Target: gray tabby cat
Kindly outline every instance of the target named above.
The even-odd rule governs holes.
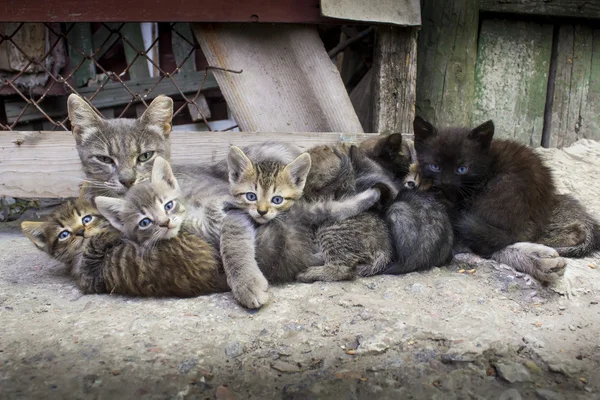
[[[171,129],[172,110],[173,104],[170,98],[162,95],[155,98],[141,117],[137,119],[122,118],[102,119],[86,101],[75,94],[71,94],[68,99],[68,112],[76,145],[85,173],[84,198],[93,203],[93,198],[99,195],[113,197],[123,196],[130,187],[149,178],[152,170],[152,162],[158,155],[168,160],[170,156],[170,143],[168,139]]]
[[[377,238],[347,237],[348,230],[329,225],[334,222],[357,216],[375,204],[381,196],[378,189],[368,189],[358,194],[339,201],[326,201],[308,202],[302,201],[303,190],[311,165],[311,157],[292,146],[280,144],[266,144],[261,147],[248,148],[245,152],[232,145],[228,158],[231,192],[235,202],[230,213],[247,213],[256,224],[256,257],[260,269],[270,282],[284,282],[294,280],[297,276],[303,281],[303,274],[310,266],[328,270],[344,267],[351,268],[361,261],[388,263],[391,257],[391,243],[387,254],[374,253],[364,246]],[[389,243],[389,238],[384,233],[380,239]],[[224,235],[222,241],[231,240]]]
[[[69,116],[78,151],[86,176],[83,188],[84,198],[93,203],[95,196],[121,197],[131,186],[149,179],[153,161],[158,155],[169,160],[172,111],[172,100],[165,96],[158,96],[139,119],[120,118],[107,120],[98,115],[86,101],[73,93],[68,100]],[[225,216],[222,211],[222,207],[229,197],[229,184],[227,178],[227,166],[225,161],[214,165],[198,167],[174,166],[182,185],[186,190],[190,212],[195,213],[196,228],[203,233],[207,241],[219,250],[220,244],[221,231],[240,239],[232,243],[233,249],[220,249],[229,253],[239,251],[244,255],[254,252],[253,241],[253,229],[244,227],[244,222],[237,219],[235,215]],[[250,308],[258,308],[268,301],[268,284],[253,258],[244,258],[241,262],[224,257],[225,267],[228,274],[234,297],[243,305]],[[235,264],[228,267],[230,261]]]

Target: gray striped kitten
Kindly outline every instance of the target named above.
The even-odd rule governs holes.
[[[124,237],[121,242],[107,249],[103,249],[103,243],[89,246],[83,257],[82,261],[89,270],[101,270],[108,290],[115,293],[146,296],[174,296],[187,297],[228,290],[224,274],[221,273],[218,252],[203,238],[190,232],[188,223],[193,216],[187,214],[185,201],[178,183],[168,162],[161,157],[157,157],[154,163],[150,180],[134,186],[127,193],[124,199],[98,196],[96,202],[99,212],[117,229],[123,233]]]
[[[256,249],[254,256],[261,270],[267,279],[272,282],[285,282],[293,280],[310,267],[330,267],[322,264],[338,255],[352,250],[345,246],[346,236],[341,236],[334,243],[322,240],[323,236],[319,234],[320,229],[331,223],[359,215],[377,203],[380,197],[380,190],[371,188],[342,200],[307,202],[302,199],[304,185],[311,166],[311,157],[293,146],[281,144],[267,144],[261,148],[250,148],[244,151],[232,145],[228,158],[231,193],[235,200],[229,212],[245,218],[246,226],[254,225],[256,229],[255,239]],[[233,239],[224,235],[221,242]],[[238,252],[232,256],[244,256]],[[339,262],[347,261],[347,257]]]

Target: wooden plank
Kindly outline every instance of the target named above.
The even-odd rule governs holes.
[[[368,1],[360,0],[321,0],[321,11],[324,16],[351,20],[391,24],[402,26],[417,26],[421,25],[420,0],[372,0]]]
[[[552,114],[552,129],[550,137],[550,147],[567,147],[581,138],[600,139],[600,29],[593,29],[587,26],[577,25],[561,25],[559,29],[557,67]]]
[[[121,32],[127,40],[123,40],[123,44],[127,65],[130,65],[129,70],[130,79],[134,80],[151,77],[148,67],[148,62],[144,56],[139,56],[137,52],[146,52],[146,48],[139,23],[127,23],[121,28]]]
[[[534,147],[540,146],[541,142],[553,33],[553,25],[519,21],[491,19],[483,21],[479,42],[479,52],[476,70],[476,90],[473,123],[480,123],[492,118],[496,127],[496,137],[512,139]]]
[[[239,74],[222,71],[213,71],[219,86],[241,130],[246,131],[274,131],[285,132],[304,131],[327,132],[361,132],[362,128],[336,67],[332,62],[325,49],[315,27],[306,25],[228,24],[193,24],[193,31],[210,65],[233,70],[244,70]]]
[[[158,78],[146,78],[135,81],[125,81],[126,86],[134,93],[138,94],[148,102],[160,94],[171,96],[179,95],[179,92],[170,79],[165,78],[150,92],[156,84]],[[105,108],[128,104],[133,99],[120,82],[109,82],[105,86],[91,102],[98,108]],[[204,77],[204,71],[192,72],[194,73],[176,74],[172,76],[183,93],[196,93]],[[50,117],[67,116],[66,96],[48,98],[40,105]],[[20,114],[25,103],[19,99],[15,101],[6,101],[6,109],[8,120],[12,122]],[[25,122],[46,118],[35,107],[29,106],[19,120]],[[203,86],[205,90],[218,88],[218,84],[210,71]],[[86,87],[77,90],[80,95],[88,97],[97,91],[97,87]]]
[[[195,52],[193,44],[194,40],[190,25],[189,23],[178,23],[173,26],[172,37],[172,45],[173,53],[177,67],[179,67],[179,72],[191,72],[195,71]]]
[[[38,0],[0,0],[0,9],[11,11],[2,13],[0,20],[8,22],[120,22],[124,21],[135,22],[170,22],[174,21],[189,22],[246,22],[325,23],[333,20],[323,17],[320,12],[320,0],[279,0],[275,1],[249,0],[208,1],[186,0],[161,1],[131,0],[126,1],[118,0],[46,0],[42,3]]]
[[[592,0],[518,0],[480,0],[480,11],[501,12],[505,13],[528,14],[547,16],[576,17],[583,18],[600,18],[600,2]]]
[[[71,132],[12,132],[0,131],[0,192],[0,196],[45,198],[72,197],[77,195],[79,186],[84,176]],[[221,134],[209,132],[174,132],[171,136],[171,156],[173,164],[197,165],[219,161],[228,153],[231,144],[241,146],[259,143],[269,140],[291,142],[303,148],[307,148],[317,145],[334,143],[340,140],[354,142],[362,140],[371,136],[367,134],[335,133],[231,133]]]
[[[7,71],[11,71],[31,73],[38,73],[44,71],[42,67],[36,64],[31,64],[26,55],[35,60],[42,60],[46,52],[46,27],[42,24],[37,23],[21,25],[17,23],[2,23],[0,26],[0,34],[7,36],[12,36],[12,42],[3,40],[0,44],[0,69]],[[15,44],[19,47],[22,51],[17,48]]]
[[[84,61],[84,54],[90,56],[94,53],[91,29],[91,23],[76,23],[69,31],[67,35],[69,51],[69,67],[71,71],[76,70],[73,75],[74,84],[76,88],[86,86],[89,80],[95,78],[96,72],[94,63],[88,59]]]
[[[373,131],[381,133],[412,132],[415,113],[415,109],[417,77],[417,42],[418,30],[414,28],[407,28],[383,26],[377,29],[377,36],[374,57],[372,82],[373,92],[372,100],[373,104]]]
[[[422,16],[423,25],[418,40],[417,92],[416,107],[417,114],[438,125],[470,125],[472,116],[472,101],[475,91],[475,68],[477,53],[477,38],[479,26],[479,0],[431,0],[423,3]]]
[[[105,23],[106,27],[102,26],[92,35],[93,49],[95,55],[94,59],[98,60],[117,42],[121,40],[118,34],[114,34],[105,27],[116,30],[124,24],[118,23]]]

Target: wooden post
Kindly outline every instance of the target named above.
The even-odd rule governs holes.
[[[417,98],[416,103],[417,114],[435,124],[444,125],[471,125],[472,104],[475,90],[475,68],[477,53],[477,43],[479,12],[479,0],[429,0],[422,3],[422,26],[418,40]]]
[[[69,32],[67,36],[69,47],[69,67],[74,69],[81,65],[75,72],[73,75],[76,89],[78,87],[86,86],[89,80],[95,78],[96,72],[94,63],[90,60],[84,60],[83,52],[86,55],[91,56],[94,52],[92,39],[91,26],[89,23],[76,23]]]
[[[381,133],[412,133],[412,128],[415,112],[416,88],[417,56],[417,28],[406,28],[387,26],[382,26],[377,29],[376,43],[373,67],[373,131]]]

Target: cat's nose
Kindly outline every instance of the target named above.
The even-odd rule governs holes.
[[[269,211],[267,210],[257,209],[258,214],[262,216],[263,216]]]
[[[163,221],[159,223],[159,227],[167,228],[171,227],[169,226],[171,221],[170,219],[165,220],[167,221]]]
[[[84,236],[84,232],[85,232],[84,228],[79,229],[76,233],[76,236],[80,236],[82,237]]]
[[[135,181],[135,178],[119,178],[119,181],[124,187],[129,188],[132,186]]]

